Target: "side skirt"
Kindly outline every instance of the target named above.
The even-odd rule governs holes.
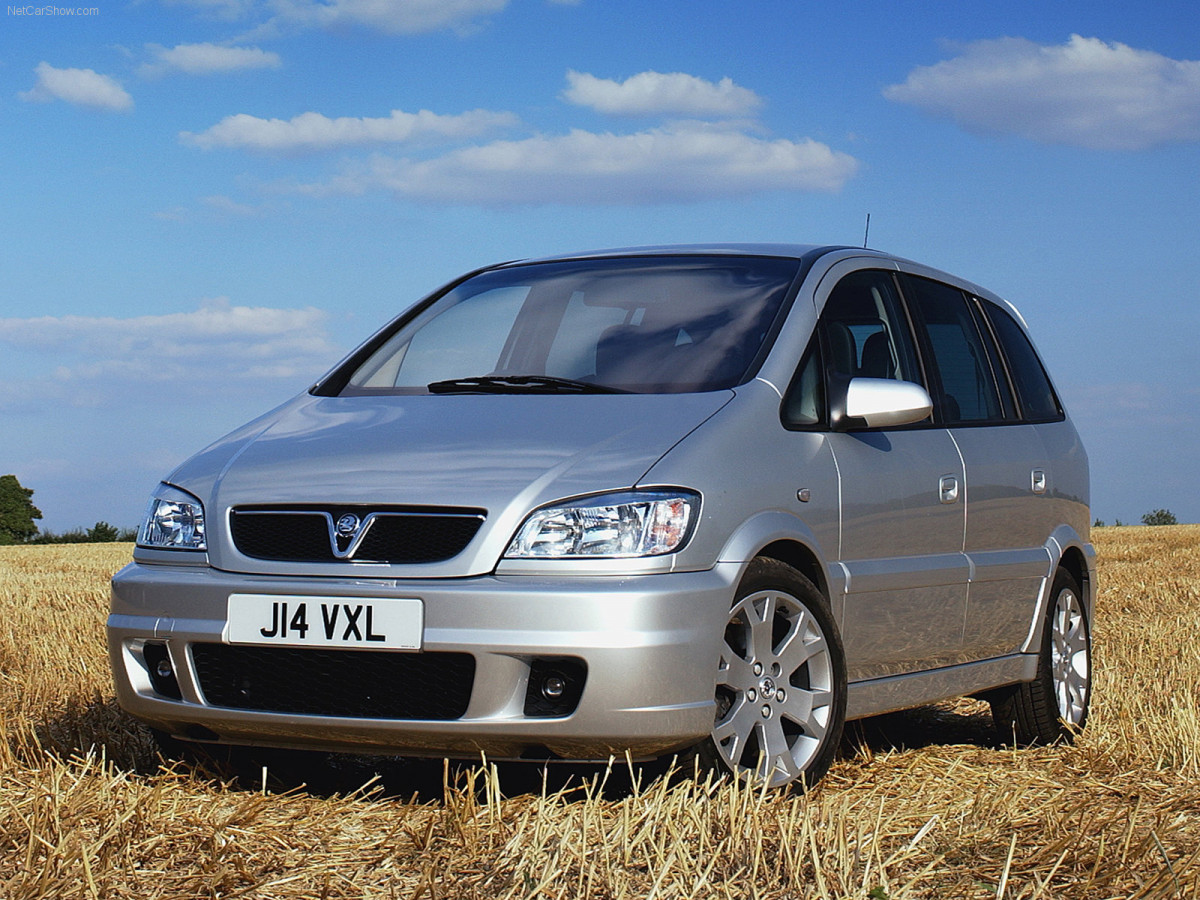
[[[1037,654],[1017,654],[1000,658],[939,668],[931,670],[852,683],[848,687],[847,719],[852,720],[927,704],[950,698],[968,695],[1014,683],[1031,681],[1037,676]]]

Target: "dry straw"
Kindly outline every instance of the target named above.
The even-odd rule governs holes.
[[[381,760],[313,760],[226,782],[186,762],[162,763],[147,734],[115,707],[103,638],[108,576],[128,557],[129,545],[0,547],[0,898],[506,898],[1018,898],[1196,898],[1200,892],[1200,526],[1098,529],[1101,588],[1095,634],[1096,697],[1090,725],[1074,746],[1016,750],[994,740],[985,706],[964,700],[852,726],[829,777],[809,796],[770,793],[690,773],[667,779],[618,761],[605,770],[531,770],[489,763],[445,770]]]

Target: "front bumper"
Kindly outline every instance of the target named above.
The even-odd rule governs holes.
[[[591,761],[629,752],[635,758],[648,758],[690,745],[710,732],[714,715],[714,687],[719,648],[740,566],[724,563],[709,571],[646,575],[561,577],[505,576],[420,580],[270,577],[231,574],[205,567],[132,563],[113,578],[108,641],[118,700],[127,711],[155,728],[182,738],[243,744],[400,755],[474,757],[483,752],[495,759],[554,756]],[[367,599],[417,596],[424,605],[423,653],[468,653],[476,663],[466,712],[451,720],[404,719],[301,714],[213,705],[206,698],[192,654],[194,644],[224,644],[228,599],[234,592]],[[565,716],[525,715],[531,668],[554,657],[581,660],[587,672],[577,706]],[[180,697],[169,697],[154,688],[155,654],[145,654],[147,641],[167,651]],[[413,690],[409,684],[363,686],[376,690]],[[300,677],[293,690],[312,690]]]

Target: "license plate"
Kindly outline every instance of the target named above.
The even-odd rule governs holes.
[[[375,599],[294,595],[231,594],[228,599],[227,622],[227,639],[229,643],[305,647],[334,647],[368,649],[419,650],[423,635],[423,602],[416,598]]]

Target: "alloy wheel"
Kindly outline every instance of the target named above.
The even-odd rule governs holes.
[[[1077,727],[1081,725],[1087,710],[1090,681],[1089,640],[1085,615],[1076,593],[1067,587],[1058,594],[1051,622],[1051,668],[1059,717],[1069,726]]]
[[[813,613],[798,598],[782,590],[762,590],[745,596],[733,606],[725,631],[716,687],[717,715],[711,739],[727,767],[739,776],[777,786],[800,779],[820,753],[832,723],[835,704],[833,655],[826,635]]]

